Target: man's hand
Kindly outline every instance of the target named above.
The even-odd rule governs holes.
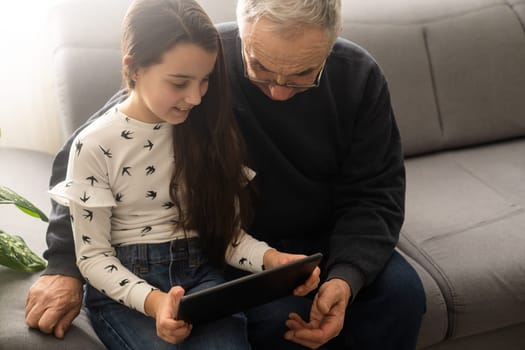
[[[82,282],[75,278],[62,275],[43,275],[32,286],[29,291],[26,301],[25,314],[27,325],[32,328],[38,328],[43,332],[49,334],[53,333],[55,337],[62,339],[69,328],[75,317],[79,314],[82,303]]]
[[[309,322],[302,320],[300,316],[294,313],[290,314],[290,319],[285,323],[290,330],[285,333],[285,338],[290,341],[297,343],[312,349],[316,349],[338,335],[342,329],[344,324],[345,314],[351,295],[351,288],[346,282],[340,279],[333,279],[322,284],[313,301]]]
[[[281,252],[275,249],[270,249],[265,252],[263,259],[263,263],[266,268],[271,268],[286,264],[299,259],[307,257],[306,255],[298,254],[290,254]],[[316,267],[306,281],[302,285],[298,286],[294,289],[294,295],[299,296],[304,296],[316,289],[319,284],[320,280],[320,268]]]

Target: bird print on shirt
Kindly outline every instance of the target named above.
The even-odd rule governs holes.
[[[126,278],[122,280],[119,283],[119,285],[123,287],[124,286],[130,283],[130,280]]]
[[[146,198],[155,199],[157,195],[157,192],[152,190],[148,190],[146,194]]]
[[[118,267],[116,265],[112,264],[108,265],[104,268],[104,269],[110,273],[115,272],[113,271],[118,271]]]
[[[153,175],[151,174],[155,173],[156,170],[154,166],[152,165],[151,165],[147,167],[146,169],[146,173],[147,177],[149,175]]]
[[[134,138],[130,135],[133,135],[133,132],[129,130],[123,130],[121,133],[121,137],[125,139],[130,140]]]
[[[141,235],[142,237],[146,235],[148,233],[152,231],[152,227],[151,226],[148,226],[144,227],[141,231]]]
[[[149,151],[151,151],[154,145],[149,139],[148,139],[146,144],[142,147],[149,149]]]
[[[173,202],[169,201],[170,202],[166,202],[161,206],[165,209],[169,209],[173,208],[175,204]]]
[[[107,150],[103,148],[103,147],[99,145],[99,147],[102,151],[105,157],[106,156],[108,158],[112,158],[112,154],[110,149],[107,149]]]
[[[80,141],[81,140],[78,140],[75,145],[75,149],[77,154],[77,156],[79,156],[83,145]]]
[[[92,197],[88,196],[86,192],[84,190],[83,195],[84,196],[80,197],[80,200],[85,203]]]
[[[83,210],[85,213],[83,216],[84,218],[89,220],[91,222],[93,219],[93,211],[87,209],[83,209]]]
[[[94,183],[98,183],[98,180],[93,176],[89,176],[91,177],[87,177],[86,180],[90,181],[91,186],[94,186]]]

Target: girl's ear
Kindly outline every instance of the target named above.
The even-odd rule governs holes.
[[[122,59],[122,65],[125,66],[129,67],[129,66],[133,60],[133,56],[129,55],[125,55]]]
[[[133,81],[136,81],[137,76],[137,72],[136,71],[132,72],[130,69],[130,67],[133,61],[133,56],[129,55],[125,55],[122,59],[122,64],[125,69],[128,73],[127,73],[129,78]]]

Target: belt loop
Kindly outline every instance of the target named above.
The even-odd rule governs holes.
[[[137,270],[141,273],[146,273],[149,271],[148,250],[148,244],[138,244],[137,247]]]

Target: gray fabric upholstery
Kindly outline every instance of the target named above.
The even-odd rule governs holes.
[[[373,2],[357,1],[344,1],[345,25],[342,35],[356,41],[372,53],[384,70],[391,88],[395,112],[400,126],[406,156],[521,136],[525,135],[525,99],[521,97],[525,88],[525,78],[523,62],[525,62],[524,3],[517,0],[507,2],[503,0],[427,1],[403,0],[392,1],[382,0]]]
[[[407,191],[406,218],[398,248],[421,276],[427,296],[427,311],[423,321],[418,348],[430,350],[489,349],[525,349],[525,138],[525,0],[343,0],[344,27],[341,35],[361,45],[377,59],[387,78],[407,160]],[[58,5],[51,18],[58,99],[64,138],[107,101],[120,85],[119,24],[130,0],[70,0]],[[63,342],[27,329],[23,321],[23,310],[27,289],[38,276],[16,273],[0,267],[0,324],[0,349],[40,348],[45,349],[102,349],[83,312],[77,320]],[[0,182],[10,185],[45,209],[50,208],[46,192],[52,156],[20,150],[0,150],[0,159],[6,170],[0,174]],[[1,228],[13,232],[20,232],[37,252],[43,252],[45,224],[24,216],[14,208],[1,207]],[[215,22],[234,20],[236,0],[199,0]]]
[[[0,350],[45,349],[66,349],[70,350],[99,349],[105,349],[96,336],[85,313],[76,318],[72,327],[64,340],[59,340],[35,330],[29,329],[25,324],[25,303],[28,289],[40,275],[38,273],[32,274],[14,271],[2,266],[0,266],[0,325]],[[44,153],[22,150],[0,148],[0,161],[2,165],[8,164],[0,174],[0,183],[16,191],[41,209],[46,213],[50,211],[50,201],[46,192],[48,180],[51,170],[52,156]],[[41,256],[46,246],[45,237],[46,223],[28,216],[13,206],[1,205],[0,210],[0,229],[11,234],[21,235],[32,250]]]
[[[448,337],[459,338],[525,323],[525,263],[524,259],[525,245],[525,202],[523,176],[525,172],[525,141],[521,140],[463,150],[448,152],[407,160],[407,197],[406,218],[399,247],[420,264],[430,273],[438,285],[446,302],[448,313]]]

